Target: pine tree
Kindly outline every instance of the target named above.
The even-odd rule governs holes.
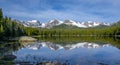
[[[3,16],[2,9],[0,7],[0,22],[2,20]]]

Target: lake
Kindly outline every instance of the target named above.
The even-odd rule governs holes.
[[[57,65],[120,65],[120,39],[118,38],[112,38],[100,37],[102,38],[94,37],[72,37],[56,38],[57,37],[49,38],[42,38],[38,37],[39,41],[35,42],[26,42],[22,43],[18,42],[1,42],[0,45],[0,64],[23,65]],[[11,55],[11,57],[6,58],[7,55]]]

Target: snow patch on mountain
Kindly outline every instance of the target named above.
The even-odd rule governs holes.
[[[41,21],[36,20],[33,20],[29,21],[23,22],[23,25],[27,27],[45,27],[45,24],[40,22]]]
[[[83,22],[78,22],[71,20],[66,20],[62,21],[55,19],[54,20],[50,20],[50,21],[46,23],[42,23],[37,20],[34,20],[23,22],[23,25],[27,27],[37,27],[48,28],[52,28],[53,26],[57,26],[63,24],[74,26],[81,27],[82,28],[86,28],[98,26],[102,25],[109,26],[111,25],[109,23],[95,22],[91,21]]]
[[[81,24],[78,22],[76,22],[72,20],[65,20],[63,23],[63,24],[76,26],[78,27],[82,27],[86,28],[86,26]]]

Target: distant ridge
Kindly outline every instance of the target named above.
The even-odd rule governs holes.
[[[54,20],[50,20],[50,21],[46,23],[42,23],[39,21],[38,20],[34,20],[22,22],[23,25],[27,27],[33,27],[38,28],[36,27],[47,28],[51,28],[60,27],[64,25],[65,26],[66,24],[66,27],[69,26],[72,26],[76,28],[86,28],[93,27],[106,26],[110,26],[110,23],[96,22],[91,21],[83,22],[78,22],[71,20],[66,20],[62,21],[55,19]],[[73,27],[71,27],[71,28],[72,28]]]

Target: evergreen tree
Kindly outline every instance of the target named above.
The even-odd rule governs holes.
[[[0,7],[0,22],[2,20],[3,16],[2,9]]]

